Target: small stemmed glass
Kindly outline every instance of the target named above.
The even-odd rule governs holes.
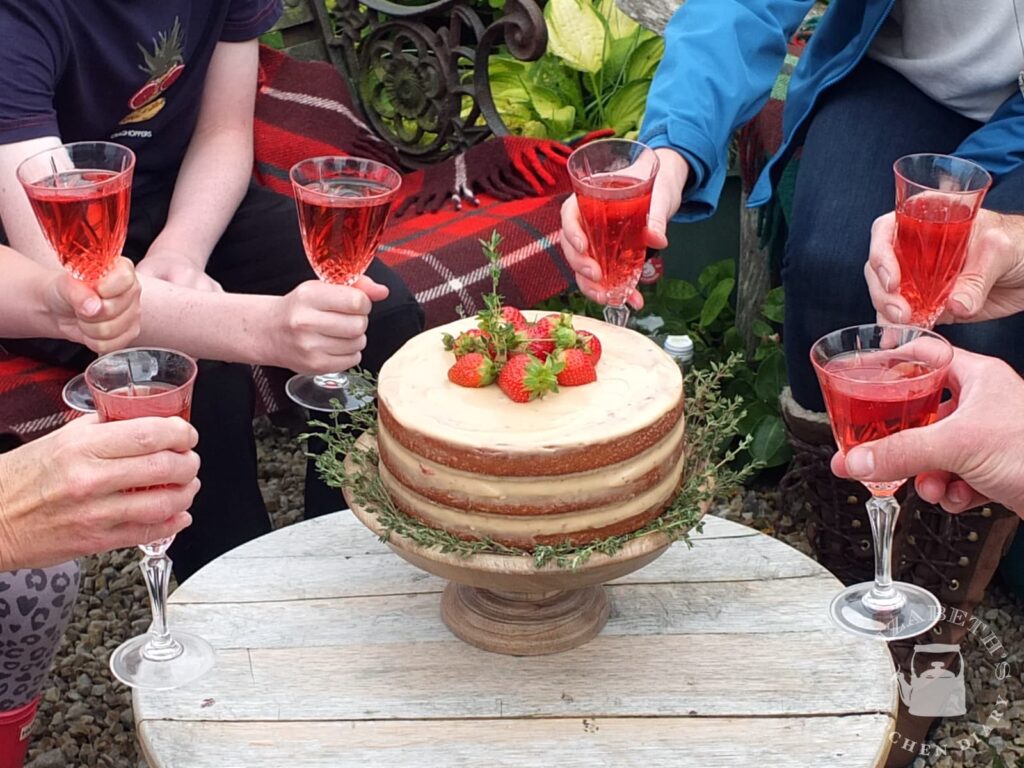
[[[135,154],[125,146],[108,142],[77,142],[42,151],[25,159],[15,172],[29,200],[44,235],[65,269],[77,279],[92,285],[107,272],[122,250],[126,239]],[[95,407],[82,375],[77,375],[66,384],[62,392],[65,403],[76,411],[91,412]]]
[[[378,247],[393,202],[401,185],[401,176],[395,169],[376,161],[354,157],[327,156],[304,160],[293,166],[290,172],[304,248],[312,268],[322,281],[337,285],[353,285],[369,266]],[[313,376],[298,374],[287,381],[286,392],[292,400],[310,410],[332,412],[336,402],[343,411],[357,410],[367,404],[366,398],[354,392],[345,373],[339,372]]]
[[[901,430],[925,426],[938,419],[939,407],[953,353],[950,343],[932,331],[910,326],[863,325],[838,330],[819,339],[811,348],[811,361],[817,374],[839,450],[845,452],[862,443],[880,439]],[[872,496],[866,504],[874,538],[875,582],[853,585],[834,597],[829,610],[834,623],[852,634],[886,640],[904,639],[928,630],[938,622],[942,606],[930,592],[912,584],[892,581],[892,541],[900,507],[893,494],[906,482],[906,478],[883,482],[864,482]]]
[[[166,605],[172,564],[166,553],[174,536],[140,545],[144,555],[140,564],[150,598],[153,620],[149,633],[128,640],[117,648],[110,657],[110,668],[115,677],[131,687],[160,690],[177,688],[201,676],[212,668],[215,658],[213,648],[200,637],[181,631],[169,632],[166,616]],[[113,421],[151,416],[166,417],[177,416],[189,421],[197,364],[191,357],[170,350],[133,348],[109,354],[94,361],[85,371],[85,380],[92,393],[101,421]]]
[[[631,314],[626,300],[638,283],[647,253],[646,228],[654,184],[659,167],[659,159],[652,149],[641,143],[623,139],[605,139],[585,144],[570,155],[567,166],[572,184],[577,196],[583,229],[587,239],[589,255],[596,260],[601,270],[600,288],[606,293],[605,320],[614,325],[625,327]]]

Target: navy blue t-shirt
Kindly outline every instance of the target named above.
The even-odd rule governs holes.
[[[238,42],[253,39],[269,29],[281,15],[281,0],[0,0],[0,145],[47,136],[59,136],[63,142],[110,139],[136,151],[135,193],[144,194],[173,184],[197,121],[205,79],[217,41]]]

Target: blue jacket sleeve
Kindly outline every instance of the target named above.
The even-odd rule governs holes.
[[[680,152],[688,161],[692,173],[676,221],[690,221],[710,216],[715,210],[726,176],[729,139],[735,130],[754,116],[767,100],[786,53],[788,41],[812,5],[814,0],[687,0],[671,20],[665,32],[666,51],[650,89],[640,140],[655,148],[670,147]]]
[[[953,154],[960,157],[974,161],[986,168],[994,176],[994,180],[997,184],[1000,177],[1021,168],[1024,163],[1024,99],[1015,91],[1012,96],[1003,103],[990,120],[967,137]],[[1024,200],[1021,200],[1018,211],[1024,210]]]

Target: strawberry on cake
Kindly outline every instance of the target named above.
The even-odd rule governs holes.
[[[684,457],[683,385],[679,367],[655,343],[637,333],[583,317],[520,312],[503,307],[486,321],[467,318],[410,339],[383,367],[378,378],[380,477],[396,507],[417,520],[467,539],[486,539],[527,550],[539,544],[581,543],[638,530],[663,512],[675,496],[681,481]]]

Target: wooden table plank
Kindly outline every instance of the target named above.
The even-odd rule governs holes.
[[[267,557],[267,545],[261,542],[257,558],[238,551],[211,563],[183,584],[171,597],[171,603],[237,603],[266,601],[269,584],[277,601],[440,592],[446,583],[404,562],[357,522],[329,516],[335,525],[303,523],[311,526],[302,549],[294,536],[284,542],[285,553],[276,558]],[[693,549],[679,542],[652,564],[615,583],[739,581],[800,577],[826,573],[822,567],[808,558],[790,556],[791,549],[781,542],[753,532],[739,536],[714,536],[727,530],[713,522],[708,533],[693,536]],[[323,548],[337,546],[337,550],[325,552]],[[353,539],[353,527],[359,536]]]
[[[369,722],[340,725],[332,722],[290,723],[204,723],[146,722],[139,728],[143,743],[148,745],[152,764],[167,768],[218,768],[242,764],[249,768],[341,768],[363,766],[398,768],[450,767],[531,768],[554,766],[561,768],[720,768],[756,765],[784,768],[866,768],[880,764],[878,734],[892,732],[892,719],[884,714],[845,717],[730,719],[706,718],[510,720]]]
[[[403,643],[451,639],[450,633],[441,620],[437,593],[301,601],[171,605],[169,615],[173,627],[202,635],[216,648],[294,648],[298,636],[306,648],[354,643]],[[719,634],[735,632],[759,634],[829,630],[827,607],[837,590],[834,579],[823,574],[813,577],[734,583],[660,584],[613,585],[609,589],[612,617],[602,633],[607,636],[667,634]],[[821,609],[809,614],[807,604],[815,601]]]
[[[882,656],[885,647],[869,641],[857,641],[834,631],[767,635],[600,636],[579,649],[551,656],[519,658],[485,653],[454,638],[427,642],[220,651],[215,670],[189,687],[136,701],[137,719],[262,720],[460,719],[485,717],[652,716],[666,715],[739,716],[830,715],[892,711],[894,704],[893,668]]]

